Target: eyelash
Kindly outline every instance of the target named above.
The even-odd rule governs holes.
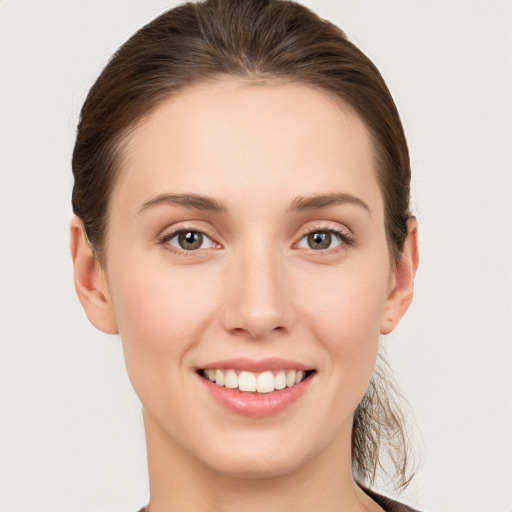
[[[183,227],[169,233],[164,234],[158,238],[158,243],[171,253],[187,257],[196,256],[199,250],[189,250],[179,249],[169,244],[169,241],[179,234],[188,232],[199,233],[211,241],[214,246],[218,246],[221,245],[214,241],[213,237],[209,235],[206,231],[193,227]]]
[[[316,226],[309,229],[301,235],[299,239],[293,246],[297,246],[305,237],[315,233],[325,233],[334,234],[335,237],[339,239],[340,243],[336,246],[334,248],[321,250],[317,250],[310,248],[304,249],[308,252],[317,256],[328,256],[340,252],[353,245],[354,245],[354,238],[344,230],[340,228],[327,227],[324,225]]]
[[[354,239],[347,232],[342,229],[322,226],[317,226],[305,231],[293,245],[295,247],[306,237],[314,233],[328,233],[333,234],[339,239],[340,244],[331,249],[317,250],[310,248],[305,250],[316,255],[330,255],[346,249],[354,244]],[[201,229],[184,227],[165,234],[158,238],[158,243],[163,246],[167,250],[172,253],[187,257],[196,256],[200,249],[194,250],[190,250],[178,249],[168,243],[178,234],[189,232],[199,233],[203,236],[209,239],[214,246],[220,246],[208,233]]]

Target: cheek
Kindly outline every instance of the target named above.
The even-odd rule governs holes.
[[[387,299],[389,280],[389,271],[385,265],[373,262],[373,265],[356,265],[331,269],[327,272],[322,270],[299,281],[303,284],[300,294],[303,299],[303,314],[316,316],[316,322],[325,333],[343,334],[342,338],[349,344],[357,340],[372,335],[378,335],[380,323]]]
[[[207,277],[198,272],[192,273],[183,268],[173,271],[168,267],[157,265],[148,265],[143,268],[132,266],[129,273],[119,269],[111,273],[109,281],[112,292],[112,299],[123,347],[127,369],[134,388],[141,398],[141,388],[156,389],[162,386],[162,379],[170,385],[177,380],[185,367],[182,363],[191,349],[200,342],[202,332],[209,323],[214,307],[213,300],[214,294]]]
[[[190,339],[212,305],[212,287],[204,272],[187,268],[174,270],[169,266],[153,265],[149,263],[146,268],[138,268],[132,265],[130,273],[118,272],[109,281],[113,294],[112,299],[121,334],[124,339],[135,342],[144,340],[145,346],[163,344],[162,349],[176,344],[175,341]]]
[[[385,263],[374,262],[372,266],[366,264],[360,268],[340,268],[324,274],[310,277],[302,290],[303,304],[301,313],[306,322],[314,331],[313,336],[322,346],[328,356],[328,373],[344,388],[351,387],[354,391],[355,403],[357,403],[365,390],[374,368],[380,337],[380,326],[387,298],[389,279],[389,269]]]

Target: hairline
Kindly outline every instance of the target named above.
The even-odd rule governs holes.
[[[320,93],[333,102],[333,106],[339,108],[347,114],[357,117],[365,128],[369,138],[374,170],[384,205],[384,219],[386,239],[391,263],[395,266],[399,257],[396,253],[387,224],[387,211],[388,207],[379,171],[385,164],[382,158],[382,144],[365,118],[347,97],[332,89],[302,78],[285,73],[272,75],[263,73],[225,73],[219,72],[204,75],[181,85],[174,86],[170,83],[167,89],[154,96],[139,113],[133,116],[133,120],[114,136],[111,146],[111,153],[113,162],[112,175],[109,188],[104,227],[99,247],[93,247],[102,263],[105,256],[106,238],[109,222],[112,197],[120,179],[121,171],[130,153],[130,145],[133,135],[155,112],[162,104],[183,93],[217,83],[237,83],[243,86],[265,86],[302,85]]]

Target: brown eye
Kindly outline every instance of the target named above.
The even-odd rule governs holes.
[[[328,249],[331,245],[332,240],[332,236],[330,232],[324,231],[320,231],[318,232],[314,232],[307,235],[307,241],[309,248],[316,250],[321,250]]]
[[[178,235],[178,242],[181,248],[185,250],[195,250],[200,248],[202,244],[203,238],[202,233],[192,231],[182,232]]]
[[[339,246],[344,245],[350,245],[350,241],[348,237],[342,233],[335,230],[326,229],[324,230],[319,230],[310,232],[302,237],[297,244],[298,248],[319,251],[334,249]]]
[[[201,249],[209,248],[213,247],[213,243],[210,238],[200,231],[188,230],[183,230],[177,232],[167,240],[167,243],[172,246],[183,251],[195,251]]]

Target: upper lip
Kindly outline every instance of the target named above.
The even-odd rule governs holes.
[[[279,358],[268,358],[259,360],[255,360],[247,358],[237,358],[233,359],[228,359],[211,362],[197,368],[202,370],[211,369],[231,369],[241,371],[248,371],[256,373],[259,373],[267,371],[292,370],[301,370],[305,371],[312,370],[313,368],[304,364],[300,363],[296,361]]]

